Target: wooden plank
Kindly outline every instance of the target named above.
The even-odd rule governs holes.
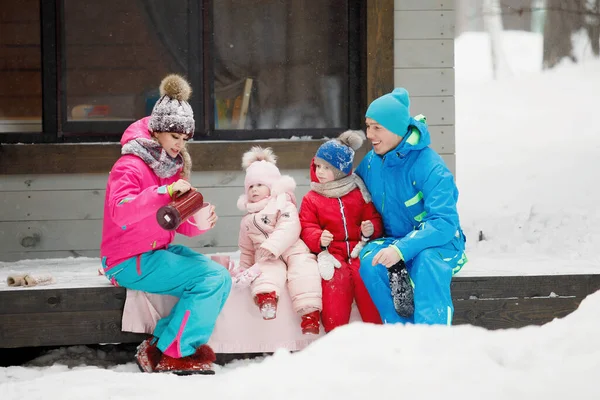
[[[366,7],[367,11],[366,20],[367,37],[366,41],[367,49],[366,66],[367,72],[367,104],[386,93],[390,92],[393,88],[393,79],[394,51],[393,43],[394,31],[394,23],[393,0],[368,0]]]
[[[89,250],[66,251],[62,250],[56,251],[12,251],[6,252],[4,251],[0,253],[0,261],[8,262],[12,262],[21,260],[61,258],[70,257],[84,257],[99,258],[99,249],[87,249]],[[238,251],[237,244],[233,246],[202,248],[191,248],[194,250],[203,254],[208,254],[232,252]]]
[[[434,125],[429,127],[432,142],[431,146],[434,150],[440,154],[455,154],[455,129],[454,125]]]
[[[55,191],[25,191],[0,193],[0,221],[37,221],[60,220],[79,220],[102,219],[105,195],[105,190],[79,190],[75,191],[57,190]],[[244,191],[243,187],[200,188],[199,189],[203,195],[205,200],[215,205],[219,216],[238,216],[244,214],[237,207],[237,200]],[[308,192],[310,186],[298,186],[295,191],[298,201]]]
[[[74,174],[54,174],[32,175],[10,175],[0,176],[0,192],[21,191],[46,191],[59,190],[105,190],[108,175],[104,173],[88,174],[76,173]],[[197,187],[207,188],[230,187],[244,187],[244,182],[245,174],[241,169],[234,171],[197,171],[192,173],[191,180],[192,184]],[[297,185],[302,186],[310,185],[310,177],[308,166],[299,169],[280,169],[281,173],[292,176],[296,181]]]
[[[402,40],[396,39],[394,42],[394,68],[452,68],[454,65],[454,40]]]
[[[0,315],[0,348],[8,348],[36,346],[53,346],[76,345],[106,343],[130,343],[141,342],[147,335],[121,331],[121,324],[122,310],[107,310],[105,311],[95,311],[48,313],[8,314]]]
[[[0,291],[0,315],[7,314],[49,313],[74,312],[88,312],[112,310],[122,311],[125,302],[126,292],[124,288],[109,287],[98,287],[63,289],[48,289],[13,291]]]
[[[394,83],[396,87],[403,87],[407,89],[411,96],[450,96],[455,94],[455,76],[453,68],[396,68],[394,71]]]
[[[35,221],[13,222],[0,222],[0,253],[28,251],[34,250],[39,251],[66,251],[93,250],[99,247],[101,238],[102,220],[71,220],[69,221]],[[195,248],[205,248],[205,252],[211,247],[237,247],[238,234],[241,218],[240,216],[220,217],[217,227],[202,235],[192,238],[181,235],[176,236],[175,242]]]
[[[542,299],[513,299],[491,300],[466,300],[454,302],[455,310],[453,325],[469,324],[490,329],[497,329],[518,328],[530,325],[542,325],[556,318],[561,318],[576,310],[583,298],[544,298]]]
[[[53,191],[20,191],[0,193],[0,221],[24,221],[47,220],[77,220],[102,219],[103,215],[104,191],[96,190],[80,190],[76,191],[60,190]]]
[[[84,173],[107,173],[120,155],[120,145],[116,143],[102,144],[9,144],[0,146],[0,174],[61,174]],[[298,169],[307,168],[318,147],[322,144],[324,140],[272,140],[270,141],[237,141],[233,142],[219,141],[194,142],[188,144],[193,163],[193,171],[232,171],[241,170],[241,157],[250,147],[255,145],[271,147],[278,156],[278,166],[282,169]]]
[[[552,294],[563,297],[568,296],[584,297],[591,293],[600,290],[600,274],[596,275],[560,275],[526,276],[466,277],[456,277],[452,283],[452,298],[466,300],[485,299],[493,299],[547,297]]]
[[[522,307],[533,303],[538,300],[563,300],[567,297],[553,298],[542,297],[533,299],[532,293],[538,296],[548,296],[541,294],[556,291],[579,299],[580,300],[600,289],[600,275],[577,275],[573,276],[515,276],[495,277],[491,280],[486,278],[464,278],[453,283],[452,297],[455,304],[478,304],[484,302],[494,302],[527,300]],[[0,291],[0,314],[23,313],[47,313],[85,311],[122,310],[124,305],[125,297],[125,289],[107,286],[101,287],[58,289],[45,289],[14,291]],[[479,293],[476,281],[480,283],[493,281],[493,294],[497,298],[487,298],[471,299],[463,294],[471,292]],[[537,291],[526,285],[531,284],[536,285],[538,282],[549,286],[546,290],[537,285]],[[523,296],[529,298],[510,298]],[[456,290],[458,284],[462,290]],[[515,291],[515,286],[520,289]]]
[[[411,11],[420,10],[455,10],[455,0],[394,0],[394,10],[407,10]]]
[[[120,328],[121,310],[16,314],[0,314],[0,348],[7,348],[37,346],[52,346],[101,343],[130,343],[142,341],[145,335],[121,332]],[[530,325],[541,325],[554,319],[566,316],[577,308],[582,299],[535,299],[537,300],[473,301],[460,301],[455,304],[454,326],[467,323],[489,329],[515,328]]]
[[[422,114],[427,117],[427,122],[432,125],[454,125],[455,119],[455,98],[450,96],[428,97],[411,96],[411,112],[413,115]]]
[[[125,296],[125,290],[118,288],[107,287],[98,289],[41,290],[29,292],[28,296],[15,292],[0,293],[2,309],[0,313],[0,347],[87,344],[107,342],[123,342],[140,339],[120,331],[121,312]],[[566,316],[577,308],[583,298],[552,298],[543,299],[461,300],[455,301],[454,325],[469,324],[490,329],[515,328],[530,325],[541,325],[554,319]],[[104,310],[95,310],[103,303]]]
[[[440,39],[453,38],[455,26],[454,11],[394,11],[394,39],[413,39],[417,40],[428,39]]]

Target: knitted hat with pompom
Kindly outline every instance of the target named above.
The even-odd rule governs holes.
[[[189,135],[188,138],[192,138],[194,133],[195,124],[193,111],[188,101],[191,95],[192,90],[188,82],[182,77],[176,74],[172,74],[165,77],[160,84],[160,93],[161,97],[154,106],[149,123],[149,129],[153,132],[171,132]]]
[[[276,164],[276,157],[271,148],[263,148],[259,146],[255,146],[243,155],[242,162],[242,166],[246,171],[245,181],[244,183],[246,196],[248,194],[248,190],[251,185],[262,184],[272,189],[273,184],[281,178],[281,174]]]
[[[349,130],[342,133],[338,138],[330,140],[321,145],[317,151],[315,157],[316,160],[323,161],[333,167],[334,177],[336,180],[348,175],[352,172],[353,162],[355,151],[361,147],[365,139],[364,132],[357,130]]]

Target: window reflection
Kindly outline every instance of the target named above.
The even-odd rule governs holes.
[[[0,12],[0,133],[17,132],[41,132],[42,103],[40,27],[40,19],[39,0],[20,0],[22,1],[3,2]]]
[[[342,127],[347,124],[348,50],[347,1],[333,0],[297,0],[291,1],[269,0],[221,0],[213,2],[214,62],[215,129],[261,129],[328,128]]]
[[[158,97],[158,86],[162,78],[171,72],[187,75],[188,59],[188,0],[103,0],[64,0],[64,41],[66,92],[66,103],[63,109],[69,121],[130,121],[149,115]]]

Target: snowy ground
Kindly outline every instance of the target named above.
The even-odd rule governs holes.
[[[0,368],[1,399],[148,399],[171,398],[252,399],[322,399],[406,398],[559,399],[600,399],[600,387],[595,380],[600,374],[600,292],[588,297],[577,311],[562,320],[556,320],[544,326],[492,332],[469,326],[448,327],[351,325],[337,330],[294,355],[282,351],[263,360],[236,362],[219,369],[214,377],[185,377],[140,374],[129,360],[130,353],[75,347],[58,349],[22,367]],[[465,34],[456,41],[456,107],[457,169],[462,223],[469,238],[468,253],[470,260],[463,274],[491,274],[509,269],[517,274],[600,272],[600,200],[598,156],[600,152],[600,124],[597,120],[600,62],[585,55],[583,65],[562,64],[553,71],[541,72],[541,37],[529,34],[505,32],[505,51],[514,76],[492,82],[487,38],[480,34]],[[580,56],[588,51],[584,40],[575,43]],[[480,231],[486,240],[477,241]]]
[[[512,78],[499,81],[491,81],[488,40],[481,34],[465,34],[456,42],[456,133],[457,177],[460,193],[459,205],[463,226],[468,238],[469,269],[490,271],[490,267],[503,268],[499,263],[512,263],[516,273],[576,272],[583,270],[600,272],[600,206],[600,171],[598,157],[600,153],[600,122],[595,118],[600,110],[597,99],[600,86],[600,60],[595,60],[585,53],[585,40],[577,41],[575,46],[585,63],[576,66],[566,61],[559,68],[541,73],[541,39],[539,35],[505,31],[507,57],[514,74]],[[486,240],[478,242],[480,230]]]

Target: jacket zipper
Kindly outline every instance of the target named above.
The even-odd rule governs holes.
[[[269,237],[268,233],[263,230],[258,224],[256,221],[256,213],[253,217],[253,223],[256,228],[264,235],[267,240]],[[281,254],[278,258],[282,261],[285,262],[282,255]]]
[[[339,197],[338,200],[342,217],[343,224],[345,233],[345,240],[347,251],[348,259],[350,262],[350,249],[348,240],[349,238],[347,227],[347,221],[345,215],[344,206],[342,201]]]
[[[256,213],[253,217],[253,222],[255,226],[265,237],[265,238],[269,238],[269,237],[268,233],[263,230],[257,223],[256,220]]]

